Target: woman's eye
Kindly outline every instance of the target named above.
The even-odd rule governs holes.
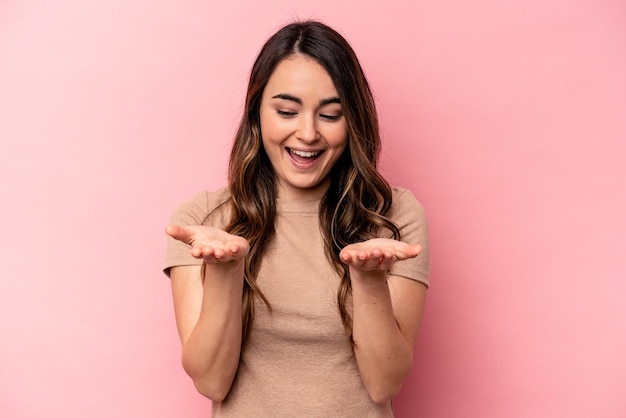
[[[292,117],[297,114],[295,113],[297,112],[293,112],[282,110],[277,110],[278,115],[282,116],[280,117],[288,118]]]
[[[328,121],[336,121],[340,119],[342,115],[341,114],[335,115],[325,114],[321,114],[320,117]]]

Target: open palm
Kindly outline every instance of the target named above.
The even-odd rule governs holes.
[[[207,226],[189,226],[183,227],[175,225],[168,225],[165,232],[172,237],[191,246],[191,255],[196,258],[202,259],[209,264],[213,264],[227,262],[242,261],[249,250],[249,244],[247,240],[239,236],[230,234],[220,229]]]
[[[385,272],[391,268],[396,261],[403,260],[416,257],[421,252],[421,246],[416,244],[408,244],[397,240],[381,238],[376,238],[348,245],[341,251],[340,256],[341,260],[350,267],[365,272],[371,272],[380,271]]]

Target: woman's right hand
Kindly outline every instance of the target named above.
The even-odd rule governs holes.
[[[218,402],[224,399],[229,391],[238,368],[242,337],[242,297],[245,259],[250,247],[246,239],[209,226],[186,226],[168,225],[164,231],[171,237],[191,246],[191,256],[206,261],[207,265],[203,278],[200,265],[186,265],[171,267],[170,274],[177,325],[182,344],[182,363],[185,370],[193,380],[198,391],[212,400]]]
[[[220,229],[207,226],[189,226],[183,227],[175,225],[168,225],[165,231],[168,235],[191,246],[191,255],[196,258],[202,259],[208,264],[213,264],[243,261],[249,250],[249,243],[245,238],[235,235],[230,234]]]

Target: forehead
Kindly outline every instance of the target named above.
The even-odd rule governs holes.
[[[308,98],[317,100],[333,97],[337,97],[338,93],[330,76],[323,66],[313,59],[303,55],[294,55],[283,60],[277,65],[269,79],[265,89],[264,96],[271,97],[276,94],[285,93],[291,94],[304,100]]]

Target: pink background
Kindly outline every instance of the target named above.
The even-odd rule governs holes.
[[[432,282],[424,325],[415,355],[416,366],[396,402],[398,417],[625,417],[626,413],[626,4],[620,0],[377,2],[371,1],[161,1],[5,0],[0,3],[0,191],[2,198],[0,317],[0,417],[207,417],[209,406],[182,371],[168,281],[160,272],[165,239],[162,231],[174,206],[198,191],[223,185],[229,145],[240,114],[248,71],[264,39],[293,17],[317,17],[340,29],[356,49],[375,92],[381,114],[385,144],[383,170],[392,183],[412,189],[428,210],[432,237]]]

